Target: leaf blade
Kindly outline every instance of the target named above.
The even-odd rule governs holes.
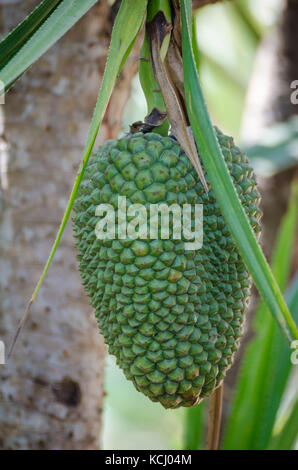
[[[276,281],[260,247],[234,187],[215,135],[205,103],[196,70],[195,61],[193,56],[191,36],[191,0],[181,0],[182,34],[183,62],[185,85],[186,102],[189,116],[199,153],[204,164],[216,197],[239,250],[253,278],[256,285],[269,307],[271,312],[275,318],[290,343],[292,338],[298,338],[298,329],[290,313]]]
[[[10,57],[16,53],[32,35],[41,25],[62,0],[43,0],[29,15],[0,42],[0,68],[4,65]]]
[[[0,72],[0,79],[4,86],[6,92],[20,76],[45,52],[56,42],[97,2],[97,0],[85,0],[83,3],[78,0],[63,0],[58,4],[44,20],[27,41],[24,42],[20,48],[8,61],[2,68]]]
[[[291,450],[294,446],[297,439],[298,431],[297,427],[298,417],[298,399],[292,409],[289,416],[280,433],[276,437],[273,441],[269,449],[276,450]]]

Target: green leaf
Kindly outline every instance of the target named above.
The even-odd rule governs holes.
[[[203,443],[205,427],[206,401],[207,400],[203,400],[200,404],[189,408],[185,408],[184,418],[185,422],[184,427],[184,441],[183,450],[195,450],[202,449],[204,445]]]
[[[14,338],[9,352],[9,356],[11,355],[14,345],[30,311],[30,308],[36,297],[50,266],[71,212],[74,201],[85,171],[101,123],[118,76],[122,66],[143,24],[146,11],[147,0],[140,0],[136,3],[129,0],[123,0],[116,18],[113,29],[112,34],[109,53],[101,86],[88,135],[83,155],[70,197],[54,243],[47,261],[41,276],[32,295],[24,316],[21,320]]]
[[[192,19],[192,45],[195,63],[197,71],[198,73],[200,69],[200,52],[198,47],[197,38],[197,24],[195,16],[195,14]]]
[[[231,7],[239,18],[242,24],[242,27],[247,29],[252,38],[254,39],[256,43],[259,43],[262,37],[262,35],[248,8],[246,1],[244,4],[243,1],[236,1],[232,2]]]
[[[254,280],[256,285],[288,340],[290,342],[292,337],[298,339],[298,330],[284,299],[251,227],[247,216],[237,194],[216,138],[204,100],[196,70],[195,62],[192,49],[191,30],[191,8],[192,4],[190,0],[181,0],[182,34],[182,48],[186,101],[189,118],[200,156],[208,175],[211,185],[226,221],[230,229],[239,250]]]
[[[42,24],[62,0],[44,0],[13,30],[0,42],[0,67],[2,68],[4,64],[8,61],[8,59],[16,53]]]
[[[0,71],[0,80],[3,82],[6,92],[18,78],[44,53],[68,31],[98,0],[86,0],[83,2],[80,0],[63,0],[54,8],[50,8],[50,4],[54,2],[44,2],[47,4],[41,5],[38,13],[33,12],[26,22],[18,26],[16,30],[9,35],[6,39],[9,43],[10,50],[7,61]],[[15,50],[11,42],[18,38]],[[40,12],[44,15],[43,22],[39,16]],[[25,40],[26,34],[30,39]],[[11,51],[15,53],[11,57]],[[1,47],[5,48],[5,44]],[[48,4],[48,9],[45,8]]]
[[[265,303],[262,302],[256,313],[254,325],[256,333],[255,337],[248,346],[243,358],[236,389],[236,394],[234,398],[225,435],[224,444],[224,449],[265,449],[269,444],[277,412],[280,405],[292,365],[290,359],[292,351],[288,348],[286,342],[273,318],[269,313]],[[297,188],[294,187],[292,198],[281,226],[274,251],[272,264],[273,270],[282,290],[285,289],[290,272],[292,256],[298,219],[298,211]],[[296,321],[298,320],[298,286],[296,281],[297,292],[291,289],[287,297],[289,307]]]
[[[272,445],[270,445],[270,449],[275,450],[289,450],[293,449],[298,437],[298,425],[297,427],[298,419],[298,399],[292,409],[287,420],[286,421],[280,432],[272,442]]]

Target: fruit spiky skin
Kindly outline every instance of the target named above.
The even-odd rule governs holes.
[[[191,406],[210,394],[221,382],[232,363],[234,354],[238,347],[245,313],[250,297],[251,279],[223,217],[212,189],[206,194],[191,163],[175,139],[151,133],[145,134],[138,133],[105,143],[90,159],[74,206],[75,214],[73,220],[81,275],[92,305],[95,309],[99,327],[109,348],[128,379],[132,380],[136,388],[154,401],[158,401],[165,407]],[[99,218],[94,215],[97,204],[108,203],[117,209],[118,195],[126,196],[127,204],[142,203],[148,208],[150,203],[203,204],[204,224],[204,239],[202,248],[198,251],[184,250],[184,240],[154,240],[150,239],[140,240],[98,240],[94,231]],[[234,144],[233,139],[215,130],[226,162],[239,196],[255,232],[259,232],[259,195],[253,173],[247,158]]]

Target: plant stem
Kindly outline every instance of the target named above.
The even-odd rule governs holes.
[[[221,423],[222,407],[223,389],[223,385],[220,385],[213,393],[210,398],[209,413],[209,417],[207,437],[207,450],[218,450],[219,444],[219,440]]]

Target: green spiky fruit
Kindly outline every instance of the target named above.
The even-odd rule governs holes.
[[[245,312],[250,298],[251,279],[223,217],[212,189],[206,194],[189,160],[175,139],[151,133],[145,134],[137,133],[104,144],[90,159],[74,207],[73,223],[81,275],[92,305],[95,309],[99,327],[109,348],[128,379],[132,380],[137,390],[166,407],[191,406],[210,394],[221,382],[231,364],[241,336]],[[185,250],[184,239],[174,239],[172,229],[169,239],[117,239],[118,228],[116,223],[116,238],[103,240],[97,238],[95,230],[99,218],[95,213],[96,207],[101,203],[110,204],[117,211],[119,195],[126,196],[127,204],[142,203],[149,212],[149,204],[203,204],[204,245],[198,250]],[[247,158],[235,145],[232,139],[215,130],[227,165],[241,201],[256,233],[260,231],[259,195],[254,175]]]

